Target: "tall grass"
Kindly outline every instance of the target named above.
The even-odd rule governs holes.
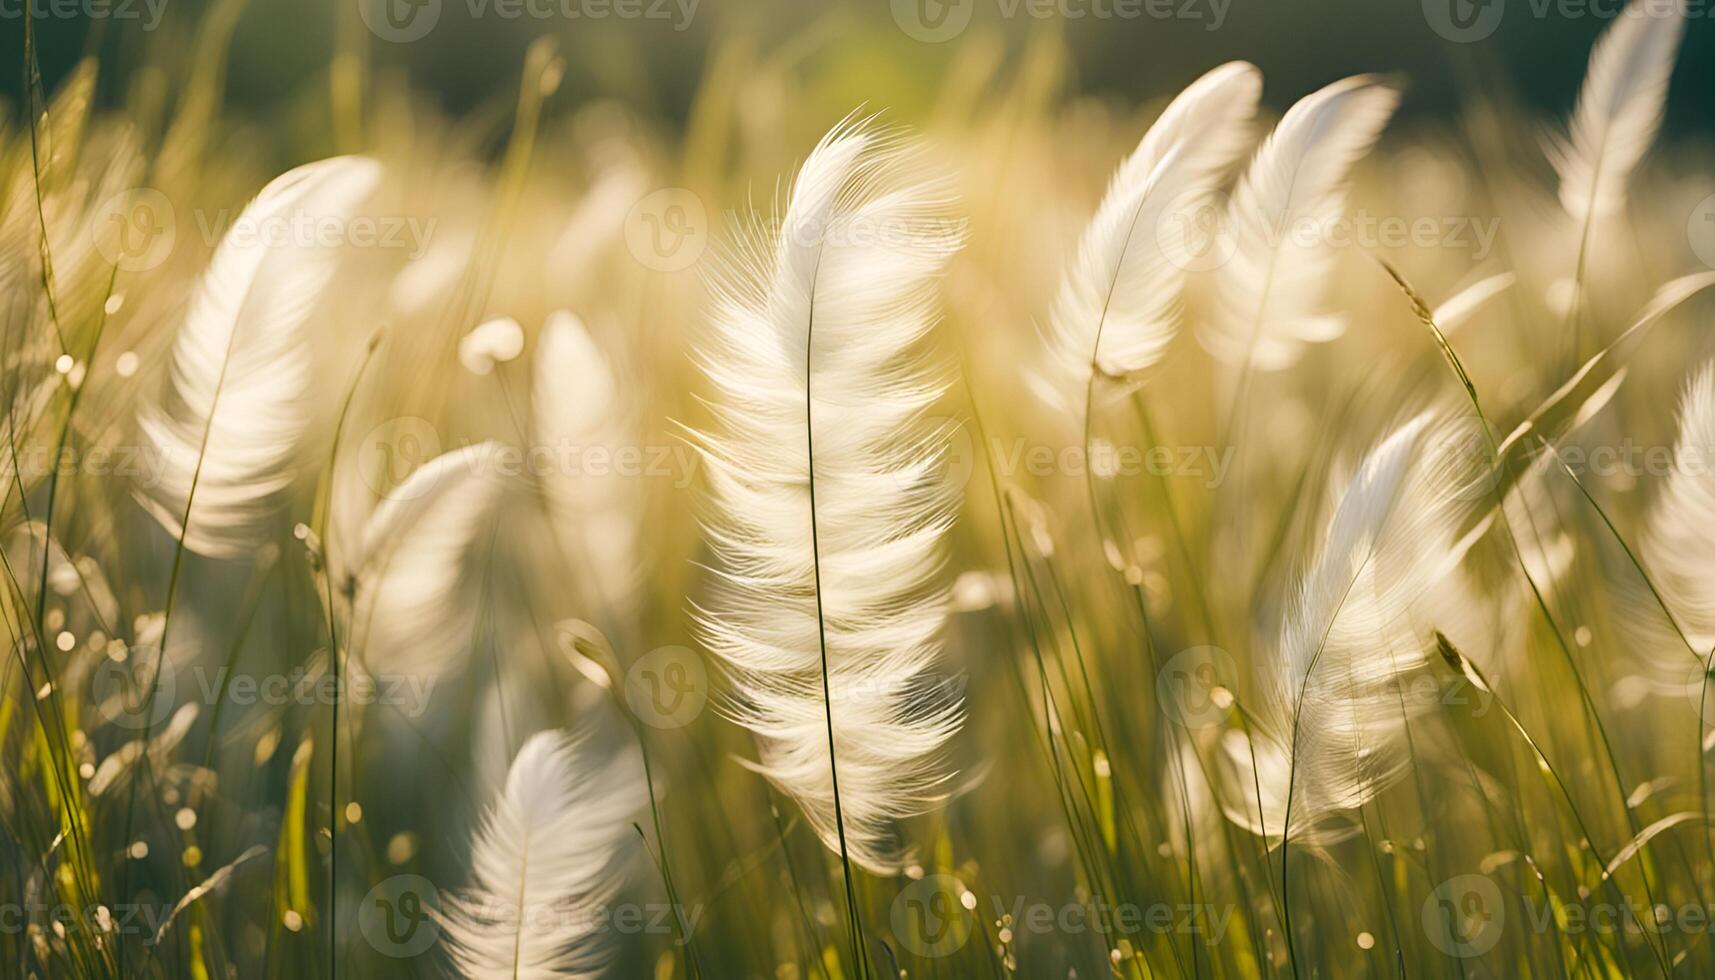
[[[1255,133],[1256,69],[1232,63],[1142,106],[1068,95],[1072,50],[1046,32],[1014,49],[973,30],[922,104],[864,124],[801,81],[802,62],[734,40],[713,50],[683,128],[560,92],[566,56],[532,45],[505,100],[447,119],[343,36],[326,83],[292,96],[287,113],[334,135],[312,147],[220,102],[236,5],[222,5],[138,72],[92,59],[45,88],[26,17],[23,97],[0,124],[0,566],[9,655],[0,669],[0,975],[26,977],[643,976],[812,978],[917,977],[1709,976],[1715,973],[1715,834],[1708,782],[1715,735],[1710,367],[1711,152],[1656,133],[1681,27],[1623,21],[1598,44],[1584,90],[1548,154],[1529,133],[1558,126],[1476,93],[1458,116],[1390,122],[1395,80],[1352,78],[1315,93],[1264,90]]]

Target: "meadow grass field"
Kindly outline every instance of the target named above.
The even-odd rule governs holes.
[[[1715,743],[1715,398],[1715,151],[1660,122],[1668,105],[1705,96],[1670,83],[1685,32],[1706,29],[1681,0],[1636,0],[1571,57],[1588,69],[1557,115],[1476,90],[1454,111],[1395,113],[1412,80],[1371,73],[1288,92],[1234,50],[1140,102],[1080,93],[1077,48],[1055,30],[964,34],[904,111],[858,69],[806,85],[808,60],[859,56],[857,42],[823,29],[777,51],[718,35],[678,121],[564,88],[571,55],[546,37],[529,46],[504,94],[449,110],[375,55],[409,26],[367,3],[343,12],[327,64],[277,112],[226,102],[230,41],[246,6],[231,0],[45,81],[31,14],[19,22],[21,98],[0,120],[0,293],[5,660],[0,669],[0,975],[23,978],[574,977],[732,978],[1697,977],[1715,976],[1715,837],[1708,784]]]

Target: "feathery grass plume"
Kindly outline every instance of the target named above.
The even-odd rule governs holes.
[[[1705,364],[1687,384],[1681,403],[1674,465],[1662,492],[1649,514],[1641,544],[1644,562],[1659,593],[1699,658],[1706,658],[1715,643],[1715,471],[1710,470],[1715,458],[1715,363]],[[1699,676],[1702,670],[1685,655],[1684,644],[1676,638],[1662,653],[1675,665],[1692,667]],[[1674,671],[1683,679],[1685,670]]]
[[[1344,332],[1343,316],[1318,313],[1318,304],[1335,257],[1324,242],[1302,240],[1306,228],[1321,231],[1340,216],[1350,170],[1373,146],[1398,103],[1398,92],[1367,74],[1338,81],[1304,98],[1290,108],[1257,153],[1229,203],[1224,233],[1231,236],[1232,256],[1218,269],[1216,310],[1200,327],[1199,338],[1209,353],[1229,363],[1265,370],[1278,370],[1294,364],[1306,344],[1333,340]]]
[[[365,157],[339,157],[299,167],[272,181],[243,211],[214,254],[175,342],[170,373],[161,402],[143,407],[138,420],[147,450],[160,456],[159,482],[133,491],[141,505],[190,550],[208,557],[235,558],[253,549],[262,526],[273,516],[275,498],[292,481],[300,440],[310,421],[310,357],[302,331],[336,268],[338,251],[309,241],[271,242],[268,230],[283,221],[295,229],[306,214],[320,222],[347,217],[381,180],[381,166]]]
[[[642,499],[634,482],[619,475],[582,473],[557,454],[562,449],[602,448],[613,454],[635,442],[634,430],[622,399],[618,377],[578,316],[563,309],[550,315],[539,340],[535,360],[533,404],[536,442],[553,453],[552,471],[541,479],[549,517],[573,574],[590,582],[580,593],[602,603],[613,615],[621,615],[633,605],[643,574],[636,539],[642,520]]]
[[[620,862],[634,833],[630,817],[647,803],[643,772],[636,748],[628,742],[611,747],[598,745],[592,729],[545,731],[530,737],[513,760],[505,785],[472,839],[472,886],[446,895],[439,917],[448,957],[460,975],[470,980],[596,977],[602,974],[614,959],[614,933],[603,918],[603,908],[624,883]]]
[[[1559,197],[1563,207],[1576,221],[1585,222],[1615,213],[1624,206],[1628,180],[1654,139],[1662,121],[1669,82],[1684,29],[1684,0],[1635,0],[1604,32],[1594,47],[1567,136],[1550,146],[1550,157],[1560,177]]]
[[[479,607],[467,588],[480,571],[479,547],[491,527],[507,484],[493,457],[500,447],[490,441],[447,452],[420,466],[386,496],[368,518],[352,548],[336,547],[328,557],[336,582],[351,604],[347,644],[363,667],[374,673],[436,674],[452,666],[472,644]]]
[[[1081,415],[1092,369],[1114,380],[1130,379],[1159,361],[1176,330],[1185,279],[1195,257],[1189,253],[1193,232],[1178,223],[1198,221],[1208,209],[1217,186],[1248,146],[1262,83],[1259,71],[1247,62],[1230,62],[1208,72],[1175,98],[1112,177],[1101,204],[1081,238],[1075,262],[1063,273],[1045,342],[1062,379],[1031,378],[1032,384],[1070,414]]]
[[[1364,458],[1329,520],[1321,550],[1300,581],[1259,694],[1252,739],[1230,732],[1223,743],[1230,786],[1248,789],[1250,799],[1225,804],[1230,818],[1255,834],[1315,847],[1336,841],[1350,829],[1331,825],[1331,819],[1363,805],[1408,770],[1398,678],[1425,663],[1430,634],[1418,622],[1439,612],[1422,606],[1439,582],[1460,563],[1460,527],[1468,513],[1474,467],[1453,424],[1424,413],[1399,428]]]
[[[719,430],[696,437],[707,467],[711,501],[704,523],[716,560],[714,594],[697,616],[702,639],[726,666],[734,691],[733,718],[757,736],[760,759],[752,766],[795,799],[825,844],[877,873],[895,869],[904,857],[892,839],[890,821],[924,811],[942,798],[949,779],[940,752],[962,724],[963,706],[923,682],[939,653],[945,605],[938,579],[941,540],[954,518],[955,496],[938,476],[948,433],[926,430],[921,418],[946,384],[915,350],[935,324],[935,278],[961,243],[946,215],[947,183],[921,175],[909,141],[848,120],[823,138],[798,173],[777,235],[752,227],[714,282],[713,340],[698,358],[717,391],[712,406]]]

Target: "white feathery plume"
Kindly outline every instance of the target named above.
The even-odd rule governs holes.
[[[292,481],[299,441],[310,421],[310,358],[303,331],[337,265],[338,250],[307,241],[271,242],[268,231],[282,221],[295,228],[304,214],[323,221],[347,218],[380,181],[381,166],[365,157],[337,157],[297,168],[272,181],[240,215],[215,252],[176,339],[164,398],[139,412],[139,426],[147,450],[159,458],[157,482],[134,491],[139,503],[190,550],[209,557],[233,558],[253,550],[260,527],[272,516],[274,499]]]
[[[1651,510],[1641,542],[1643,560],[1653,582],[1678,625],[1702,661],[1715,645],[1715,468],[1715,364],[1705,364],[1690,381],[1682,398],[1674,465],[1662,493]],[[1675,663],[1691,664],[1684,655],[1683,644],[1675,636]]]
[[[1624,206],[1627,182],[1654,139],[1662,121],[1669,82],[1684,29],[1684,0],[1635,0],[1601,35],[1592,51],[1586,75],[1572,118],[1568,136],[1552,145],[1549,153],[1561,180],[1559,194],[1562,205],[1574,219],[1583,222],[1612,214]]]
[[[1248,147],[1262,83],[1259,71],[1247,62],[1229,62],[1208,72],[1175,98],[1112,177],[1101,204],[1080,240],[1076,261],[1064,272],[1045,339],[1061,379],[1033,379],[1033,386],[1056,392],[1055,403],[1065,403],[1081,416],[1091,368],[1115,380],[1128,379],[1159,361],[1176,330],[1186,275],[1196,259],[1188,250],[1196,230],[1179,226],[1202,218],[1219,184]]]
[[[1227,804],[1230,817],[1253,832],[1314,847],[1335,841],[1346,828],[1329,827],[1329,819],[1364,804],[1408,769],[1401,736],[1405,719],[1397,679],[1425,662],[1433,625],[1420,622],[1437,614],[1424,603],[1461,560],[1460,527],[1468,515],[1473,466],[1451,426],[1425,414],[1402,426],[1365,456],[1329,521],[1323,546],[1302,579],[1288,613],[1257,704],[1253,738],[1229,737],[1223,745],[1230,786],[1252,788],[1242,805]]]
[[[530,737],[513,760],[505,785],[472,838],[472,886],[446,895],[439,917],[449,958],[459,974],[471,980],[597,977],[606,971],[613,959],[612,932],[602,917],[603,907],[624,883],[620,861],[634,833],[630,817],[648,801],[639,753],[632,743],[610,749],[597,745],[590,729],[575,732],[545,731]]]
[[[716,433],[699,435],[712,498],[705,524],[716,566],[714,596],[698,617],[703,640],[725,665],[734,691],[733,718],[756,734],[760,757],[753,767],[795,800],[825,844],[878,873],[895,869],[903,857],[893,840],[891,821],[926,810],[948,794],[942,748],[962,725],[962,705],[929,682],[946,608],[938,577],[941,541],[953,518],[956,499],[939,475],[948,433],[925,430],[921,418],[946,385],[913,351],[935,325],[935,279],[961,243],[945,215],[947,184],[918,174],[910,143],[849,121],[824,136],[796,177],[778,234],[753,233],[740,242],[729,271],[712,282],[714,339],[699,360],[715,388]]]
[[[635,482],[613,473],[587,473],[563,465],[590,448],[603,448],[612,455],[635,442],[635,430],[627,414],[613,367],[591,338],[580,317],[563,309],[550,315],[539,340],[536,354],[533,407],[537,442],[548,449],[555,465],[542,481],[550,521],[575,574],[591,581],[584,593],[601,601],[616,616],[631,606],[643,575],[637,540],[642,520],[642,500]]]
[[[485,442],[443,454],[417,468],[384,498],[364,524],[354,548],[335,548],[329,559],[342,593],[350,599],[349,647],[357,654],[354,662],[373,673],[435,674],[450,667],[472,644],[480,603],[467,592],[474,576],[472,559],[486,539],[507,484],[493,457],[499,446]]]
[[[1226,362],[1266,370],[1280,370],[1295,362],[1306,344],[1332,340],[1344,333],[1344,317],[1319,312],[1319,303],[1335,257],[1325,241],[1303,239],[1307,229],[1320,233],[1340,217],[1350,170],[1372,147],[1398,103],[1398,93],[1372,76],[1354,76],[1334,83],[1302,99],[1289,109],[1256,155],[1228,205],[1225,233],[1231,237],[1232,256],[1217,270],[1217,308],[1199,330],[1199,339],[1210,353]]]

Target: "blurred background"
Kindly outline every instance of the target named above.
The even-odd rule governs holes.
[[[962,426],[946,468],[968,501],[947,547],[953,596],[944,660],[974,709],[954,748],[955,799],[908,828],[922,858],[907,879],[959,881],[998,904],[1215,897],[1244,911],[1218,951],[1159,935],[1140,953],[1089,934],[983,938],[926,976],[1161,976],[1174,958],[1220,960],[1216,975],[1285,976],[1269,843],[1217,807],[1220,770],[1203,785],[1169,783],[1181,745],[1207,758],[1238,723],[1223,716],[1183,739],[1172,713],[1185,658],[1245,704],[1350,463],[1415,411],[1465,397],[1399,290],[1371,259],[1386,257],[1435,305],[1501,280],[1499,299],[1452,340],[1501,432],[1535,413],[1572,373],[1581,342],[1617,338],[1667,282],[1685,303],[1579,415],[1586,445],[1669,447],[1685,375],[1715,348],[1697,292],[1715,287],[1715,117],[1701,106],[1715,75],[1709,0],[1695,0],[1667,103],[1667,132],[1631,182],[1625,220],[1592,235],[1564,209],[1544,146],[1572,111],[1592,44],[1621,6],[1606,0],[0,0],[2,129],[0,235],[0,323],[31,344],[10,370],[51,396],[24,445],[38,446],[80,401],[77,446],[135,446],[138,412],[173,386],[171,348],[224,226],[267,180],[311,159],[361,151],[386,168],[372,214],[408,222],[405,240],[342,243],[340,271],[305,329],[317,376],[308,463],[248,565],[193,556],[178,579],[175,534],[137,507],[129,481],[78,470],[52,516],[52,540],[115,582],[112,616],[141,651],[171,592],[180,601],[167,668],[208,672],[241,659],[246,676],[322,675],[327,659],[321,540],[353,540],[398,479],[458,446],[534,444],[519,409],[553,389],[540,341],[554,314],[574,310],[610,361],[622,444],[687,453],[682,425],[706,429],[708,383],[686,352],[706,333],[705,280],[737,215],[773,213],[766,198],[831,125],[862,105],[923,132],[935,165],[956,176],[968,244],[947,272],[937,345],[961,367],[942,416]],[[355,911],[386,883],[413,876],[447,889],[467,881],[472,828],[525,736],[595,715],[669,654],[702,669],[686,611],[710,595],[696,461],[630,474],[589,526],[624,532],[617,601],[603,576],[570,574],[534,504],[508,510],[492,546],[457,555],[460,589],[436,609],[484,619],[436,635],[474,637],[459,656],[398,672],[446,681],[415,712],[374,710],[356,738],[324,704],[231,705],[184,676],[175,756],[93,709],[65,726],[87,760],[0,731],[0,747],[62,768],[135,754],[176,760],[156,824],[138,833],[127,798],[91,793],[92,869],[120,894],[176,901],[196,876],[260,847],[283,855],[198,911],[208,948],[182,930],[160,961],[188,976],[311,976],[442,976],[433,952],[412,961],[359,932]],[[1330,976],[1380,976],[1448,950],[1413,924],[1454,875],[1493,874],[1511,896],[1589,896],[1605,850],[1706,808],[1691,749],[1707,722],[1683,688],[1645,676],[1668,642],[1640,632],[1623,597],[1642,590],[1613,533],[1566,480],[1525,505],[1578,546],[1539,616],[1498,534],[1472,560],[1472,641],[1459,638],[1567,775],[1548,782],[1500,714],[1430,697],[1414,777],[1362,812],[1366,832],[1328,862],[1303,854],[1304,931]],[[1353,327],[1293,367],[1251,380],[1198,349],[1197,327],[1218,309],[1219,268],[1194,275],[1168,368],[1084,431],[1031,395],[1043,321],[1110,174],[1174,91],[1231,58],[1262,68],[1267,116],[1353,72],[1384,72],[1406,92],[1399,119],[1356,170],[1348,214],[1431,230],[1429,237],[1339,244],[1324,301]],[[754,757],[752,738],[712,709],[636,728],[672,796],[648,834],[689,902],[708,906],[697,940],[714,976],[839,977],[839,868],[785,800],[733,760]],[[1087,452],[1093,436],[1116,446],[1238,451],[1244,469],[1091,476],[1081,467],[1018,467],[1021,449]],[[1715,862],[1697,861],[1706,815],[1606,882],[1631,897],[1702,903]],[[1489,962],[1505,975],[1565,973],[1575,955],[1558,936],[1515,928]],[[21,790],[19,849],[31,868],[63,837],[57,793]],[[628,941],[616,975],[687,976],[672,935]],[[1631,534],[1660,483],[1618,470],[1594,489]],[[1590,975],[1648,974],[1655,947],[1629,937],[1579,966]],[[39,56],[45,154],[23,133],[27,30]],[[860,876],[860,917],[882,925],[913,885]],[[89,623],[71,620],[68,665],[88,672],[112,658]],[[0,963],[36,954],[66,976],[76,945],[35,954],[0,929]],[[511,352],[472,364],[469,341],[510,322]],[[1715,949],[1701,937],[1680,975],[1715,975]],[[31,605],[36,620],[67,615],[58,597]],[[1236,384],[1253,412],[1232,436]],[[37,472],[32,506],[53,492]]]
[[[614,99],[670,130],[685,124],[698,83],[718,52],[733,47],[790,69],[806,98],[831,105],[880,104],[907,121],[924,114],[957,57],[974,49],[1002,60],[1019,55],[1033,33],[1060,34],[1071,57],[1066,78],[1077,93],[1133,104],[1178,88],[1214,63],[1240,56],[1259,65],[1268,80],[1265,102],[1275,107],[1343,75],[1366,71],[1394,72],[1409,80],[1403,118],[1437,116],[1454,111],[1476,92],[1504,101],[1515,98],[1535,116],[1561,117],[1572,104],[1591,42],[1621,5],[1617,0],[1068,0],[605,0],[573,4],[559,0],[386,0],[412,40],[390,40],[364,29],[363,0],[318,1],[255,3],[236,8],[226,92],[229,106],[250,113],[286,105],[328,80],[328,65],[339,51],[370,60],[378,71],[398,73],[454,115],[512,96],[524,50],[536,37],[557,36],[567,62],[560,100]],[[130,68],[186,48],[218,0],[112,0],[112,15],[37,18],[43,78],[50,91],[84,54],[99,54],[106,66],[101,97],[111,104],[140,81]],[[1673,89],[1708,92],[1715,83],[1715,33],[1705,29],[1711,6],[1695,2]],[[0,5],[0,47],[9,53],[0,93],[14,103],[22,90],[20,10],[52,0],[5,0]],[[1707,133],[1715,123],[1697,98],[1670,101],[1671,131]]]

